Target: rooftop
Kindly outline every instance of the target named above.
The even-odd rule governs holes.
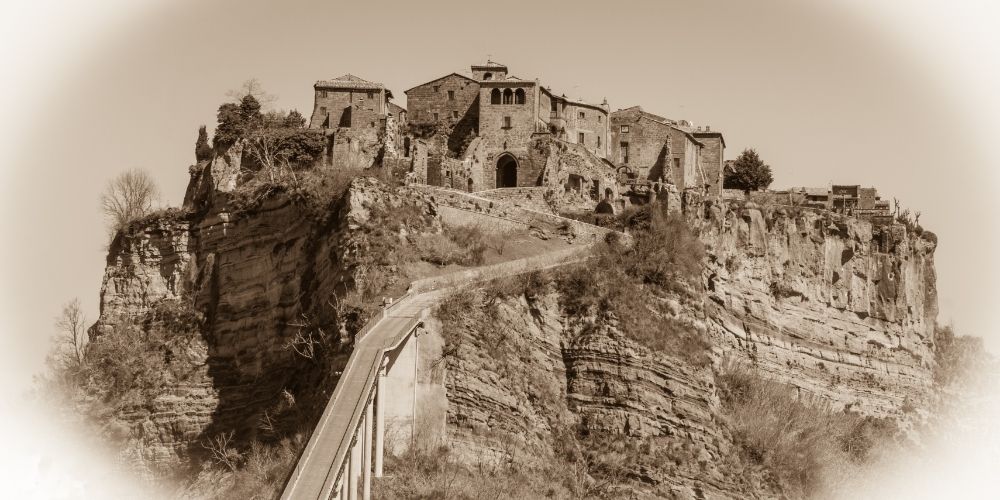
[[[314,88],[335,88],[376,90],[381,90],[385,88],[383,84],[369,81],[350,74],[347,74],[330,80],[321,80],[316,82]]]

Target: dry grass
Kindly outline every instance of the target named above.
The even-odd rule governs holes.
[[[895,425],[886,421],[847,412],[833,412],[820,402],[795,397],[792,387],[765,378],[752,368],[737,363],[727,363],[716,377],[727,421],[744,463],[764,469],[777,489],[794,498],[812,497],[829,492],[848,480],[858,467],[876,460],[894,439],[896,432]]]

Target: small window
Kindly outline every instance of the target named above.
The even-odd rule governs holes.
[[[601,146],[601,137],[602,136],[598,135],[596,137],[596,144],[599,149]]]
[[[585,112],[581,111],[578,114],[578,118],[581,119],[585,119]]]
[[[627,125],[622,125],[620,129],[621,133],[629,133],[629,126]]]
[[[600,124],[602,121],[602,116],[599,114],[597,118],[597,120]]]
[[[512,123],[511,118],[510,116],[506,116],[504,117],[503,118],[503,128],[506,129],[511,129],[512,127]]]
[[[453,90],[449,90],[448,93],[448,100],[453,101],[455,100],[455,93]]]
[[[493,75],[491,74],[493,73],[485,73],[483,76],[483,80],[492,80]]]
[[[367,97],[370,99],[371,99],[375,96],[374,95],[372,91],[368,91],[367,93]]]
[[[439,120],[439,114],[435,112],[434,114],[433,112],[433,118],[435,122]]]
[[[459,117],[459,112],[457,111],[452,111],[452,117],[457,120]]]
[[[622,163],[627,164],[629,161],[629,142],[620,142],[620,149],[621,159]]]
[[[439,90],[439,86],[435,85],[434,87],[433,85],[433,90],[436,94]]]
[[[585,135],[583,132],[579,132],[578,135],[578,144],[584,144],[585,140]]]
[[[320,107],[320,111],[321,115],[326,115],[327,113],[327,108],[325,107]]]
[[[319,91],[319,97],[324,98],[325,98],[329,95],[328,94],[326,90],[323,90]]]

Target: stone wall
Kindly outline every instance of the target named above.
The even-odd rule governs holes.
[[[721,133],[696,133],[693,135],[703,144],[699,151],[699,165],[704,174],[709,194],[716,195],[721,194],[723,179],[724,157],[724,145]]]
[[[502,188],[476,192],[478,196],[511,204],[515,206],[521,207],[548,213],[552,213],[552,208],[545,200],[545,193],[551,189],[542,185],[537,187],[513,188]]]
[[[336,89],[323,89],[317,88],[315,92],[314,109],[310,121],[310,128],[363,127],[372,127],[377,126],[380,120],[386,115],[385,104],[385,95],[383,90]]]
[[[407,109],[409,122],[416,125],[438,123],[450,120],[456,123],[463,121],[471,121],[475,130],[478,120],[478,112],[479,84],[475,81],[457,74],[452,74],[421,85],[406,91],[407,99]],[[449,99],[449,92],[453,93],[453,98]]]
[[[532,135],[536,132],[536,88],[534,82],[524,81],[505,81],[501,82],[482,82],[480,90],[479,103],[479,134],[486,143],[490,152],[515,151],[526,151]],[[491,92],[497,88],[501,93],[509,88],[512,92],[520,89],[525,92],[525,104],[491,104]],[[510,118],[510,128],[505,126],[505,116]]]

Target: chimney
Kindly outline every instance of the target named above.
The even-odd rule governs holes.
[[[697,132],[701,132],[702,131],[702,127],[700,126],[697,127]]]
[[[710,126],[708,125],[705,126],[705,131],[708,132],[710,132]]]

